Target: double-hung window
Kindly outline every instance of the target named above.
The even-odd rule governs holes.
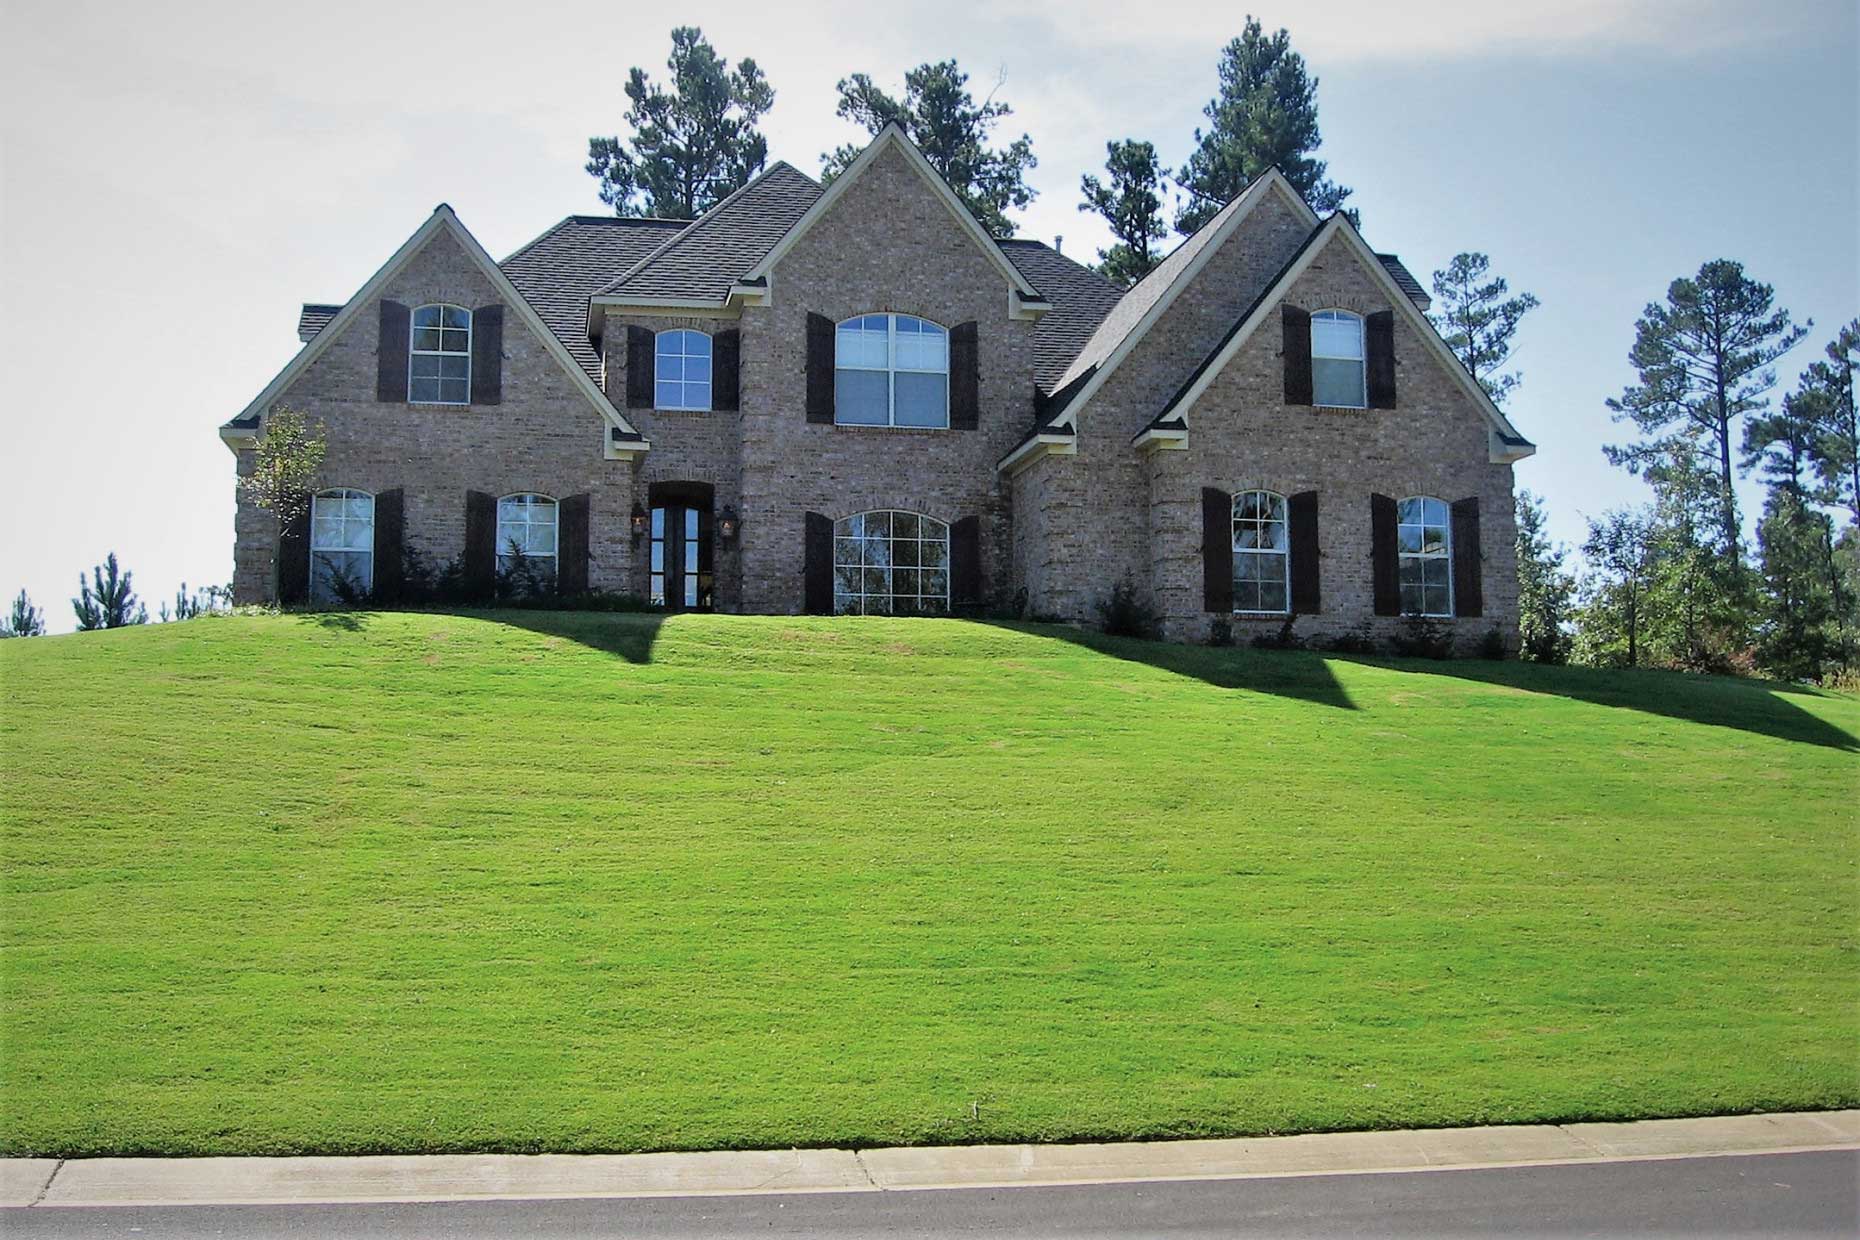
[[[1341,310],[1322,310],[1311,315],[1311,340],[1313,395],[1315,405],[1339,408],[1367,408],[1364,321],[1360,316]]]
[[[1411,497],[1399,501],[1397,533],[1398,568],[1401,608],[1404,614],[1449,618],[1453,613],[1451,581],[1451,532],[1448,506],[1444,501],[1429,497]]]
[[[341,488],[322,491],[312,498],[310,542],[310,597],[313,602],[326,603],[349,601],[343,596],[367,595],[373,588],[372,574],[374,543],[374,497],[365,491]]]
[[[410,356],[409,399],[415,403],[468,404],[470,400],[471,356],[471,312],[463,307],[442,304],[420,306],[413,312]]]
[[[1289,548],[1286,498],[1269,491],[1249,491],[1236,494],[1233,501],[1233,532],[1234,610],[1241,613],[1284,614],[1288,609],[1289,583]]]
[[[712,339],[707,333],[691,330],[669,330],[657,332],[655,344],[655,407],[660,409],[709,411],[712,406]]]
[[[558,508],[556,501],[543,495],[524,493],[499,498],[497,509],[497,568],[500,573],[508,573],[515,566],[518,551],[541,581],[555,581],[557,560]]]
[[[949,426],[949,343],[946,329],[927,320],[900,314],[869,314],[839,323],[836,334],[835,379],[835,420],[839,424],[943,428]]]

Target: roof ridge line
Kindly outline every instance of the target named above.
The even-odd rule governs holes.
[[[718,202],[703,214],[691,222],[689,227],[674,234],[658,247],[620,275],[596,291],[595,296],[602,296],[616,291],[629,279],[712,220],[755,187],[784,167],[805,177],[784,160],[766,167],[753,178]]]

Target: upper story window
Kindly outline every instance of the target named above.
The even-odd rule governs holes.
[[[707,333],[691,330],[669,330],[656,333],[655,378],[655,407],[660,409],[709,411],[712,407],[712,339]]]
[[[444,304],[420,306],[413,312],[410,357],[409,400],[416,403],[468,404],[470,399],[471,337],[471,312],[463,307]]]
[[[1236,612],[1284,614],[1288,609],[1289,585],[1289,547],[1286,499],[1270,491],[1247,491],[1234,495],[1232,540],[1234,584],[1233,607]]]
[[[950,528],[942,521],[910,512],[887,510],[856,514],[834,523],[834,610],[836,614],[916,614],[948,612],[950,603]]]
[[[338,488],[317,493],[312,499],[310,545],[310,597],[313,602],[343,602],[371,591],[374,543],[374,496],[362,490]]]
[[[1311,315],[1312,376],[1314,403],[1320,407],[1367,408],[1364,321],[1360,316],[1342,310],[1322,310]]]
[[[497,567],[500,574],[509,573],[516,565],[518,551],[541,582],[554,582],[557,560],[558,508],[556,501],[543,495],[523,493],[500,498],[497,507]]]
[[[835,366],[835,421],[842,424],[941,428],[949,426],[949,346],[947,330],[937,324],[908,315],[874,314],[854,318],[837,325]]]
[[[1402,613],[1434,617],[1447,617],[1453,614],[1449,507],[1444,501],[1429,497],[1410,497],[1399,501],[1397,533],[1399,583]]]

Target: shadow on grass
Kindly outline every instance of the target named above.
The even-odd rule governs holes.
[[[620,657],[633,664],[649,664],[659,631],[667,618],[665,613],[650,613],[502,609],[494,611],[461,611],[454,614],[492,621],[544,635],[572,640],[592,649]]]
[[[1475,660],[1422,661],[1361,659],[1356,661],[1498,685],[1701,724],[1737,729],[1786,741],[1860,753],[1860,739],[1795,704],[1782,695],[1818,697],[1821,691],[1805,686],[1763,680],[1647,669],[1603,669]]]
[[[1217,688],[1246,690],[1292,698],[1344,710],[1358,709],[1333,673],[1325,655],[1309,651],[1196,646],[1106,635],[1094,630],[1055,625],[984,622],[1023,633],[1055,638],[1110,656],[1199,680]]]
[[[371,620],[368,612],[331,609],[333,610],[307,611],[298,613],[303,620],[323,628],[348,633],[362,632]]]

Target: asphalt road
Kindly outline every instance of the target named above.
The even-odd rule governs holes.
[[[0,1210],[0,1234],[9,1237],[267,1238],[276,1237],[433,1238],[731,1237],[1002,1236],[1065,1237],[1271,1237],[1508,1235],[1854,1236],[1860,1233],[1860,1152],[1849,1151],[1457,1171],[1040,1188],[678,1198],[369,1205]]]

